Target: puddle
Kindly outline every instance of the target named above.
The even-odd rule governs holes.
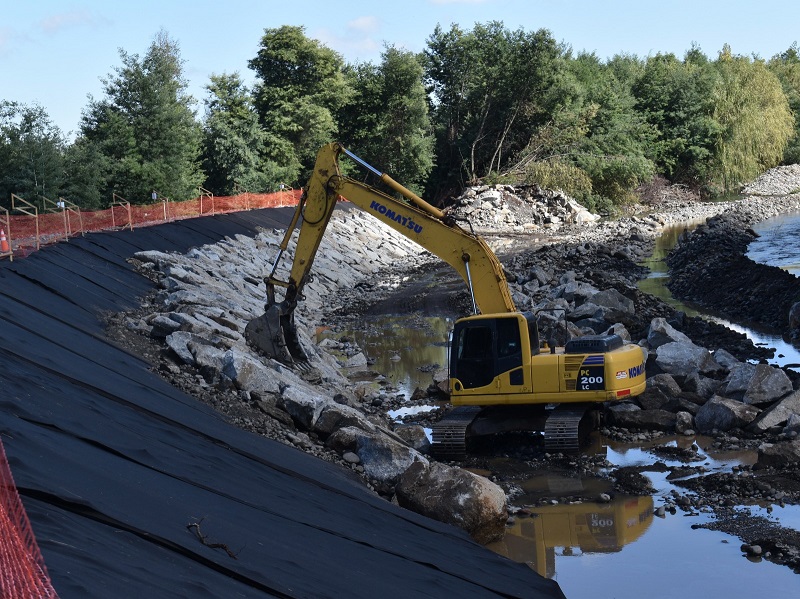
[[[450,319],[433,317],[427,318],[400,316],[370,317],[369,326],[362,330],[344,331],[344,335],[351,336],[370,361],[369,368],[381,373],[399,392],[410,398],[416,388],[426,389],[433,381],[433,375],[436,370],[447,368],[447,344],[449,333],[454,323]]]
[[[518,562],[525,563],[544,576],[557,580],[566,596],[572,599],[611,597],[619,599],[702,597],[791,596],[800,590],[800,577],[788,568],[763,561],[749,561],[740,550],[741,542],[737,537],[719,532],[691,527],[712,521],[713,514],[678,511],[656,518],[654,511],[673,490],[687,493],[667,479],[668,473],[645,471],[657,493],[643,497],[614,496],[610,482],[544,475],[521,482],[523,493],[515,498],[514,505],[529,505],[546,496],[565,496],[578,492],[586,494],[609,493],[613,499],[607,503],[558,504],[529,508],[530,516],[517,516],[502,540],[488,545],[489,549]],[[607,461],[617,466],[646,466],[660,460],[669,466],[687,465],[679,460],[666,457],[657,451],[658,447],[685,448],[696,442],[701,459],[688,465],[702,467],[708,471],[727,471],[755,460],[755,451],[712,452],[704,450],[711,439],[678,437],[640,445],[604,444]],[[740,508],[796,529],[800,526],[800,506],[772,507],[749,506]]]

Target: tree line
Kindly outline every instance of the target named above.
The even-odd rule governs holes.
[[[198,196],[201,187],[217,195],[273,191],[283,184],[297,188],[305,183],[320,146],[337,140],[406,186],[436,203],[445,203],[465,186],[480,183],[534,184],[563,190],[594,210],[609,211],[636,198],[636,190],[655,181],[684,185],[707,197],[733,191],[767,169],[780,164],[800,162],[800,60],[797,43],[770,59],[735,55],[727,45],[712,59],[693,46],[681,57],[666,53],[642,58],[624,53],[605,60],[557,42],[549,31],[509,30],[499,21],[464,29],[436,27],[419,55],[387,45],[378,63],[346,63],[340,54],[306,35],[303,27],[287,26],[265,30],[256,55],[248,63],[255,81],[248,87],[239,73],[213,75],[206,86],[209,93],[200,114],[195,100],[189,95],[178,44],[162,29],[142,57],[120,50],[120,66],[103,79],[103,97],[88,99],[75,140],[69,143],[41,106],[0,101],[0,205],[9,208],[11,193],[29,200],[64,198],[87,210],[107,207],[115,196],[137,204],[151,202],[152,194],[178,201]]]

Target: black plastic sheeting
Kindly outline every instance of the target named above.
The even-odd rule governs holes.
[[[54,585],[62,599],[149,597],[233,598],[238,597],[388,598],[393,597],[564,597],[557,584],[472,542],[464,532],[402,509],[373,495],[346,470],[229,425],[216,412],[157,377],[146,362],[116,345],[103,332],[101,315],[137,307],[137,300],[152,289],[152,283],[135,272],[126,260],[138,250],[181,251],[237,234],[253,235],[259,227],[286,227],[292,210],[273,209],[207,217],[127,231],[86,234],[0,266],[0,433],[14,477]]]

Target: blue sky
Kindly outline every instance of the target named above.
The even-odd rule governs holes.
[[[334,2],[323,0],[0,0],[0,99],[41,105],[65,135],[78,129],[81,112],[88,104],[88,96],[103,97],[102,79],[121,65],[118,48],[143,57],[158,31],[163,28],[179,45],[191,94],[198,100],[199,114],[210,74],[239,72],[248,83],[253,79],[246,63],[255,56],[264,29],[287,25],[303,25],[307,34],[340,53],[348,62],[365,61],[379,62],[384,44],[419,52],[438,23],[447,30],[454,22],[467,31],[477,22],[502,21],[508,29],[548,29],[556,40],[569,44],[575,51],[588,50],[605,59],[622,52],[644,57],[661,52],[672,52],[680,56],[695,43],[711,58],[728,42],[736,54],[770,57],[800,40],[800,2],[796,0],[658,0],[383,0]]]

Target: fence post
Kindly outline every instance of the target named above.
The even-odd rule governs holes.
[[[199,215],[203,215],[203,197],[209,197],[211,201],[211,215],[215,215],[214,194],[201,186],[199,186],[198,190],[200,202],[200,210]]]
[[[11,195],[12,211],[16,211],[34,217],[35,225],[36,250],[38,251],[40,248],[39,221],[39,210],[37,206],[12,193]],[[17,206],[18,201],[23,206]]]
[[[128,225],[133,232],[132,215],[131,210],[130,203],[122,197],[113,192],[112,193],[111,215],[112,217],[112,227],[116,229],[114,207],[118,206],[125,209],[127,213],[128,219]],[[122,229],[126,228],[123,225]]]

